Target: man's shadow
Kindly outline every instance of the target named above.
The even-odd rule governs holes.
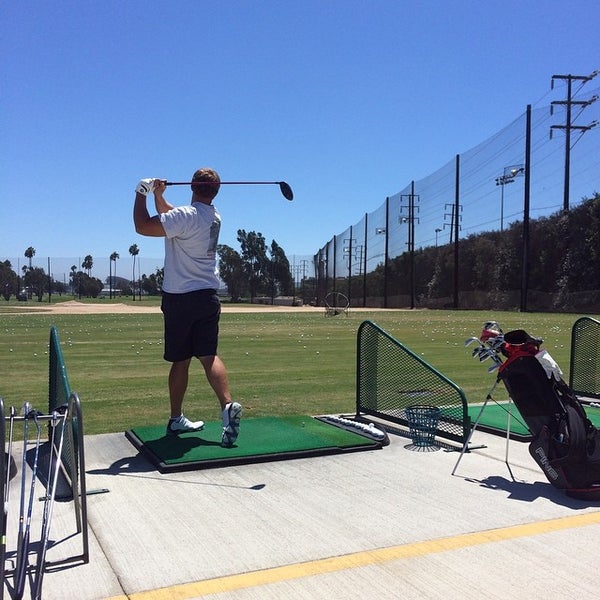
[[[150,450],[158,449],[165,446],[166,441],[172,442],[169,446],[169,459],[183,458],[190,450],[202,446],[220,446],[219,442],[206,440],[196,436],[190,437],[165,437],[154,440],[150,440],[144,444]],[[120,459],[116,461],[106,469],[98,469],[88,470],[87,473],[92,474],[117,475],[125,473],[140,473],[156,471],[156,467],[141,453],[137,455]]]
[[[266,487],[264,483],[247,486],[227,484],[221,484],[213,482],[199,481],[176,479],[169,475],[159,475],[154,464],[143,455],[143,453],[139,453],[133,456],[126,457],[119,459],[106,468],[102,469],[94,469],[86,470],[86,474],[95,475],[128,476],[173,483],[183,483],[187,484],[252,490],[257,491]],[[171,458],[177,456],[184,456],[189,450],[201,446],[220,446],[219,442],[205,440],[198,437],[178,437],[177,452],[169,454]],[[154,472],[157,475],[149,475]]]

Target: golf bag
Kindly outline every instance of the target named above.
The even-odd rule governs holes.
[[[562,378],[562,371],[546,350],[539,349],[544,340],[530,336],[525,330],[516,330],[503,334],[498,326],[494,336],[485,326],[481,339],[485,345],[493,347],[497,355],[505,357],[504,361],[497,357],[498,371],[498,380],[502,381],[533,437],[528,450],[552,485],[573,498],[600,500],[600,431],[588,419],[582,404]]]

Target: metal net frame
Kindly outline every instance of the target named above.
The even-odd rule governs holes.
[[[82,554],[76,558],[80,559],[84,562],[88,562],[89,557],[87,521],[87,491],[85,473],[84,435],[81,402],[77,393],[71,391],[57,328],[53,325],[50,330],[49,347],[49,415],[55,412],[66,413],[66,423],[61,447],[59,435],[55,435],[55,444],[57,448],[62,447],[61,454],[62,472],[69,486],[71,497],[74,503],[77,532],[83,534],[83,547]],[[60,500],[70,499],[64,497]]]
[[[437,425],[436,435],[462,444],[466,441],[471,424],[466,397],[461,388],[373,322],[366,320],[359,327],[357,337],[357,361],[356,416],[369,415],[404,426],[410,426],[407,409],[423,405],[439,408],[439,419]]]
[[[588,398],[600,399],[600,321],[590,317],[581,317],[573,324],[571,335],[571,344],[570,367],[569,384],[576,395]]]

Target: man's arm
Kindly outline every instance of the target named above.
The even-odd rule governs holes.
[[[155,205],[158,214],[166,213],[175,207],[167,201],[163,196],[163,192],[165,191],[166,187],[166,181],[157,179],[155,181],[153,193],[154,193]]]
[[[142,235],[157,237],[165,237],[166,234],[158,215],[150,217],[146,204],[146,195],[136,190],[136,193],[133,214],[133,218],[136,232]]]

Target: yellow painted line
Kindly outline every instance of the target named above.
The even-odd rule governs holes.
[[[126,597],[130,600],[187,600],[208,595],[238,590],[361,567],[432,554],[469,547],[548,533],[596,524],[600,524],[600,512],[584,513],[584,514],[460,535],[368,551],[363,551],[341,556],[223,577],[131,594]]]

